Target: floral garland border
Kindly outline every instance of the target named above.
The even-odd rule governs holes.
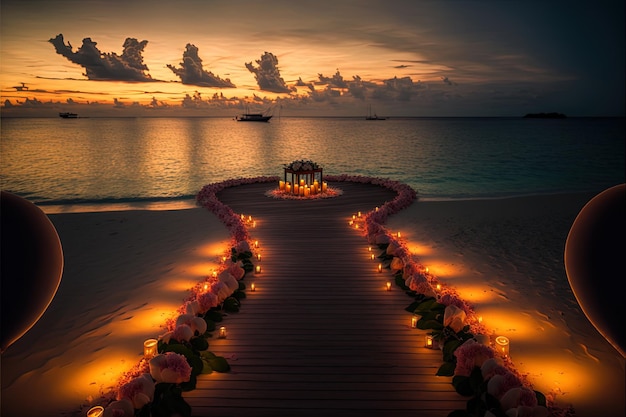
[[[351,182],[378,185],[396,192],[398,196],[357,219],[363,221],[362,233],[369,243],[377,245],[384,252],[378,257],[385,261],[386,267],[395,271],[396,284],[417,300],[404,310],[427,317],[437,305],[444,306],[443,331],[432,331],[441,340],[457,335],[453,350],[444,353],[444,359],[453,359],[454,370],[452,383],[459,394],[474,397],[468,403],[468,410],[454,410],[449,417],[469,416],[479,411],[480,397],[496,398],[487,412],[503,413],[510,409],[532,411],[538,416],[574,416],[572,408],[560,408],[547,404],[544,395],[533,390],[527,379],[516,371],[510,359],[496,360],[496,354],[491,347],[476,342],[472,333],[484,333],[485,327],[477,319],[473,307],[460,298],[455,290],[445,285],[441,286],[438,294],[431,284],[438,284],[437,279],[422,265],[414,260],[409,250],[383,226],[389,216],[407,207],[417,199],[417,192],[407,185],[391,179],[344,174],[325,176],[328,182]],[[182,398],[182,391],[194,389],[198,366],[211,362],[219,373],[230,369],[225,359],[208,352],[206,340],[212,329],[205,327],[212,319],[221,320],[220,310],[239,311],[239,298],[245,298],[245,285],[241,281],[252,267],[248,232],[244,218],[216,198],[217,193],[227,188],[247,184],[273,182],[278,181],[278,176],[261,176],[250,178],[236,178],[204,186],[196,195],[196,204],[209,210],[226,226],[231,235],[231,261],[223,266],[218,278],[214,275],[192,288],[192,294],[178,310],[179,319],[167,321],[168,332],[159,338],[159,353],[150,361],[143,359],[120,379],[116,392],[102,395],[102,399],[109,403],[104,413],[126,416],[150,416],[152,407],[171,403],[177,408],[168,410],[191,416],[191,409]],[[194,348],[205,353],[199,362],[187,354],[187,346],[194,347],[191,340],[200,345]],[[469,318],[470,324],[458,327],[459,316],[462,323]],[[203,303],[202,294],[212,294]],[[189,383],[193,376],[192,384],[185,387],[184,383]],[[203,321],[193,320],[202,317]]]

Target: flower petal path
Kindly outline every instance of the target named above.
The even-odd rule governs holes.
[[[258,225],[248,230],[252,241],[259,240],[262,272],[245,278],[248,283],[255,282],[256,291],[248,291],[241,310],[227,317],[228,338],[210,340],[210,351],[229,358],[232,371],[200,376],[195,390],[183,394],[196,416],[346,416],[447,416],[451,410],[465,408],[466,399],[455,392],[450,378],[434,376],[441,363],[441,351],[423,348],[425,331],[410,328],[410,315],[403,308],[408,302],[405,292],[394,286],[391,291],[384,290],[390,275],[377,272],[377,262],[369,258],[368,245],[362,234],[349,228],[348,221],[358,211],[367,212],[395,198],[396,192],[381,186],[351,182],[341,182],[342,195],[335,198],[306,201],[273,199],[263,195],[273,184],[257,183],[225,188],[217,193],[218,199],[237,213],[251,215]]]

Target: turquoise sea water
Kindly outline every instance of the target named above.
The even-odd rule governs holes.
[[[0,150],[0,176],[2,189],[18,194],[41,206],[90,205],[188,203],[204,185],[232,178],[283,175],[283,165],[297,159],[310,159],[322,165],[326,174],[352,174],[388,178],[410,184],[422,199],[462,199],[573,191],[600,191],[625,181],[625,119],[603,119],[443,118],[389,119],[382,121],[334,118],[275,118],[269,123],[243,123],[221,118],[83,118],[67,120],[58,118],[14,119],[4,118],[1,123]]]

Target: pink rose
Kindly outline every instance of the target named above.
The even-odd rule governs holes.
[[[128,398],[123,398],[123,399],[116,401],[111,402],[105,409],[103,417],[134,417],[134,411],[133,404]]]
[[[157,355],[150,360],[150,373],[157,383],[163,382],[168,383],[180,383],[189,381],[192,369],[183,355],[171,352],[165,352],[167,353]]]
[[[135,409],[140,409],[145,405],[151,402],[154,396],[155,384],[150,374],[144,374],[139,377],[133,379],[119,388],[117,395],[117,400],[128,399],[131,401]]]
[[[487,389],[488,393],[494,396],[499,399],[508,391],[513,388],[520,387],[523,385],[517,376],[510,372],[508,372],[502,375],[497,374],[490,378],[487,385]]]
[[[390,265],[391,270],[395,272],[396,271],[402,270],[404,265],[401,259],[397,257],[394,257],[391,262]]]
[[[217,306],[219,303],[216,294],[209,292],[205,292],[197,296],[197,300],[200,306],[199,313],[205,313],[212,308]]]
[[[181,324],[175,328],[171,335],[171,338],[173,338],[178,341],[188,341],[192,338],[194,334],[193,331],[189,325],[185,324]]]
[[[507,410],[521,406],[533,407],[537,406],[537,400],[536,395],[534,391],[528,388],[521,386],[523,387],[516,387],[509,390],[504,394],[500,400],[501,405],[503,410]]]
[[[494,357],[494,351],[489,347],[478,343],[472,339],[469,339],[460,346],[454,351],[454,355],[457,359],[454,374],[456,375],[469,376],[475,367],[482,367],[485,362]]]
[[[444,311],[444,325],[449,327],[456,333],[462,330],[465,325],[466,314],[463,310],[452,304],[446,307]]]
[[[237,280],[241,280],[245,274],[245,271],[241,264],[243,262],[239,261],[235,263],[231,263],[226,270]]]
[[[492,357],[484,362],[481,367],[481,371],[483,380],[487,380],[496,375],[503,375],[509,372],[507,368],[503,366],[503,360],[499,357]]]

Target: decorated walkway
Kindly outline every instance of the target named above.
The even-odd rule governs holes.
[[[336,184],[344,193],[336,198],[302,201],[269,198],[264,194],[274,184],[260,183],[227,188],[216,196],[236,212],[254,217],[257,226],[249,229],[251,238],[258,241],[261,261],[254,260],[262,269],[260,273],[245,275],[246,286],[255,283],[255,291],[248,290],[239,312],[228,315],[221,324],[227,328],[227,338],[210,340],[209,350],[228,359],[232,371],[199,376],[196,389],[183,394],[196,416],[235,417],[290,416],[421,416],[447,416],[452,410],[465,408],[466,399],[455,392],[449,377],[436,377],[435,373],[441,364],[441,352],[424,348],[425,332],[410,327],[411,315],[403,309],[412,301],[396,286],[387,292],[386,283],[392,279],[388,270],[377,271],[378,262],[371,260],[367,242],[361,234],[347,226],[351,216],[359,211],[366,212],[393,199],[397,195],[389,189],[370,184],[343,182]]]

